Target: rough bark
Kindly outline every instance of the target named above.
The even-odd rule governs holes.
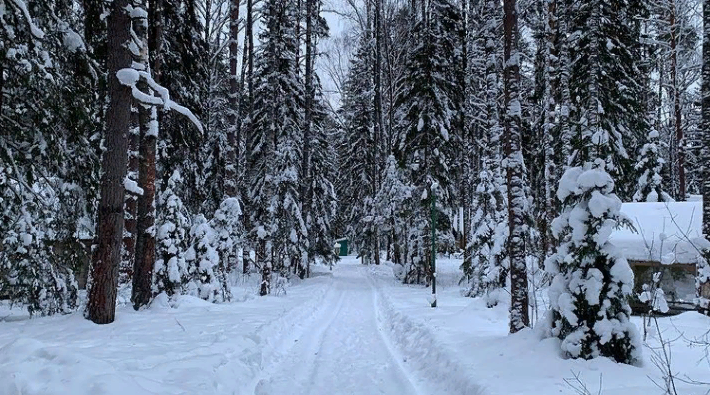
[[[380,170],[382,167],[382,157],[381,150],[383,127],[382,92],[381,75],[382,54],[381,53],[381,23],[382,15],[381,4],[382,0],[375,0],[374,17],[375,57],[373,82],[374,84],[374,107],[375,111],[374,128],[374,137],[375,137],[373,149],[374,164],[373,169],[375,173],[375,189],[377,189],[381,183],[382,172]],[[380,264],[380,240],[379,229],[376,228],[374,238],[374,257],[376,266]]]
[[[130,119],[131,89],[120,84],[116,76],[117,71],[131,66],[131,55],[126,44],[130,38],[130,19],[127,9],[129,0],[114,0],[108,20],[108,56],[107,60],[108,72],[109,103],[106,115],[106,130],[105,143],[106,149],[102,161],[103,172],[101,180],[101,197],[99,203],[97,223],[97,245],[93,259],[91,274],[92,282],[89,293],[86,317],[99,325],[114,322],[117,290],[118,270],[121,257],[121,246],[124,227],[124,181],[127,171],[128,143],[127,137]]]
[[[706,238],[710,238],[710,0],[704,0],[703,5],[703,40],[702,55],[703,59],[702,68],[702,83],[701,87],[702,99],[702,120],[703,142],[703,189],[703,233]]]
[[[245,107],[246,114],[249,118],[253,113],[253,92],[254,84],[253,80],[254,60],[253,25],[253,0],[247,0],[246,17],[244,44],[244,63],[246,67],[243,73],[246,77],[246,90],[247,104]],[[250,269],[250,250],[244,247],[242,255],[243,274],[249,273]],[[249,135],[249,131],[244,132],[245,147],[245,151],[241,160],[245,163],[249,163],[249,154],[248,147],[250,147]],[[244,215],[245,227],[249,228],[248,220],[249,216]],[[248,202],[245,198],[242,203],[246,206]],[[245,87],[245,82],[242,82],[242,87]],[[238,121],[241,129],[241,119]],[[243,105],[244,104],[240,104],[240,112]],[[243,101],[244,95],[241,96]]]
[[[127,189],[125,199],[125,214],[124,223],[122,261],[119,270],[120,282],[126,282],[131,280],[133,272],[133,268],[135,253],[137,222],[137,207],[139,195]],[[138,109],[133,105],[131,112],[131,119],[129,128],[128,143],[128,161],[127,178],[137,183],[139,172],[139,149],[140,141]]]
[[[528,301],[525,244],[525,211],[526,201],[524,179],[524,170],[520,131],[519,56],[517,45],[517,19],[516,0],[504,0],[504,96],[506,112],[505,118],[505,147],[507,159],[507,187],[509,207],[509,240],[508,244],[510,263],[511,285],[511,299],[510,332],[514,333],[529,326]]]
[[[547,4],[545,34],[545,56],[546,60],[544,102],[545,109],[544,132],[544,159],[545,173],[543,178],[545,198],[545,213],[541,230],[541,247],[540,266],[542,267],[544,260],[552,251],[554,237],[552,236],[551,225],[557,214],[555,196],[553,189],[557,179],[557,165],[555,161],[553,128],[556,121],[556,99],[557,95],[556,88],[553,84],[558,69],[557,54],[555,53],[557,26],[556,14],[557,10],[557,0],[549,0]]]
[[[306,47],[305,62],[305,124],[303,136],[302,159],[301,190],[302,214],[305,220],[309,217],[309,203],[311,199],[310,192],[311,179],[310,172],[310,153],[313,105],[315,93],[313,79],[314,53],[313,18],[315,10],[314,5],[314,0],[306,0],[306,32],[305,43]],[[306,266],[306,277],[310,277],[310,264],[313,254],[313,250],[312,246],[315,241],[309,232],[310,243]]]
[[[237,197],[237,183],[239,148],[239,142],[242,136],[237,136],[240,128],[237,128],[237,116],[240,92],[237,70],[238,60],[239,9],[239,0],[230,0],[230,8],[229,65],[230,69],[229,76],[229,109],[227,113],[227,138],[224,191],[226,197]]]
[[[138,198],[138,219],[136,251],[134,265],[132,301],[136,310],[148,304],[152,296],[152,277],[156,256],[155,226],[156,168],[156,157],[157,135],[148,125],[152,122],[157,122],[157,110],[153,107],[149,109],[141,109],[140,115],[141,121],[141,139],[140,152],[141,158],[139,178],[139,185],[143,190],[143,195]]]
[[[151,74],[156,82],[160,80],[161,73],[162,59],[163,29],[164,24],[163,21],[163,0],[149,0],[149,8],[148,12],[149,24],[148,46],[151,63]]]
[[[562,162],[557,170],[556,180],[560,179],[569,166],[569,159],[572,151],[571,144],[571,132],[570,107],[572,104],[570,88],[570,64],[569,45],[567,35],[567,11],[563,2],[558,3],[558,18],[560,37],[558,44],[559,61],[558,65],[559,69],[560,109],[560,136],[562,141],[561,148],[561,154]]]
[[[150,302],[152,295],[152,277],[156,256],[155,232],[156,162],[157,140],[158,127],[157,122],[157,108],[138,103],[140,136],[140,154],[138,183],[143,192],[138,198],[138,221],[137,225],[136,254],[134,261],[132,296],[133,307],[137,310]],[[147,20],[143,18],[136,18],[133,24],[136,35],[141,41],[142,47],[138,62],[150,70],[148,31]],[[145,81],[141,80],[139,84],[139,89],[144,92],[152,92]],[[134,6],[139,7],[145,7],[145,1],[140,1]]]
[[[670,5],[669,21],[671,29],[670,36],[671,66],[671,80],[673,93],[674,109],[674,115],[673,119],[676,136],[677,164],[678,180],[678,188],[676,200],[681,201],[686,201],[686,195],[685,158],[684,145],[685,147],[684,135],[682,125],[681,90],[679,85],[678,76],[679,71],[678,66],[678,42],[677,44],[678,31],[675,1],[672,1]]]

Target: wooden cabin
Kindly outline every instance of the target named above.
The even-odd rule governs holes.
[[[689,202],[645,203],[623,203],[621,211],[633,225],[634,229],[624,227],[613,231],[610,240],[623,252],[635,274],[635,293],[639,293],[644,283],[650,283],[654,272],[662,272],[661,285],[670,304],[691,306],[696,296],[695,278],[697,273],[697,265],[701,258],[701,248],[708,248],[708,242],[702,237],[702,202],[697,201]],[[701,293],[710,296],[710,282],[701,286]]]

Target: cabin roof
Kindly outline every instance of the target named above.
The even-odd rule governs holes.
[[[627,259],[641,261],[656,261],[666,264],[696,264],[700,255],[698,249],[702,246],[708,244],[702,236],[702,201],[687,202],[641,203],[626,203],[622,204],[621,212],[630,220],[637,232],[625,227],[617,229],[611,234],[610,241],[622,251]]]

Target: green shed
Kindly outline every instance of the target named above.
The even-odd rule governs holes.
[[[338,255],[341,256],[347,256],[349,252],[348,239],[346,238],[341,238],[336,240],[335,241],[335,249]]]

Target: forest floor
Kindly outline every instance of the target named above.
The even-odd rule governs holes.
[[[402,285],[394,278],[390,265],[362,267],[354,257],[346,257],[331,270],[319,266],[311,279],[291,285],[279,296],[256,297],[257,279],[240,280],[233,290],[237,301],[219,306],[184,296],[170,303],[158,300],[147,311],[135,312],[128,306],[119,307],[115,324],[96,326],[77,314],[28,320],[22,311],[0,308],[0,395],[105,395],[133,394],[229,395],[442,394],[471,395],[482,394],[577,394],[565,380],[578,375],[580,383],[586,384],[590,393],[611,395],[662,394],[651,379],[662,382],[661,373],[652,362],[653,349],[658,345],[658,331],[651,330],[642,367],[621,365],[602,358],[590,361],[565,360],[558,355],[556,339],[540,340],[539,330],[527,330],[508,336],[507,306],[488,309],[482,300],[462,297],[458,284],[458,259],[439,260],[439,308],[429,308],[430,288]],[[702,337],[710,327],[710,319],[693,312],[659,320],[661,334],[672,342],[672,371],[696,380],[710,381],[710,364],[704,347],[691,347],[690,340]],[[708,394],[710,387],[677,382],[679,395]]]

